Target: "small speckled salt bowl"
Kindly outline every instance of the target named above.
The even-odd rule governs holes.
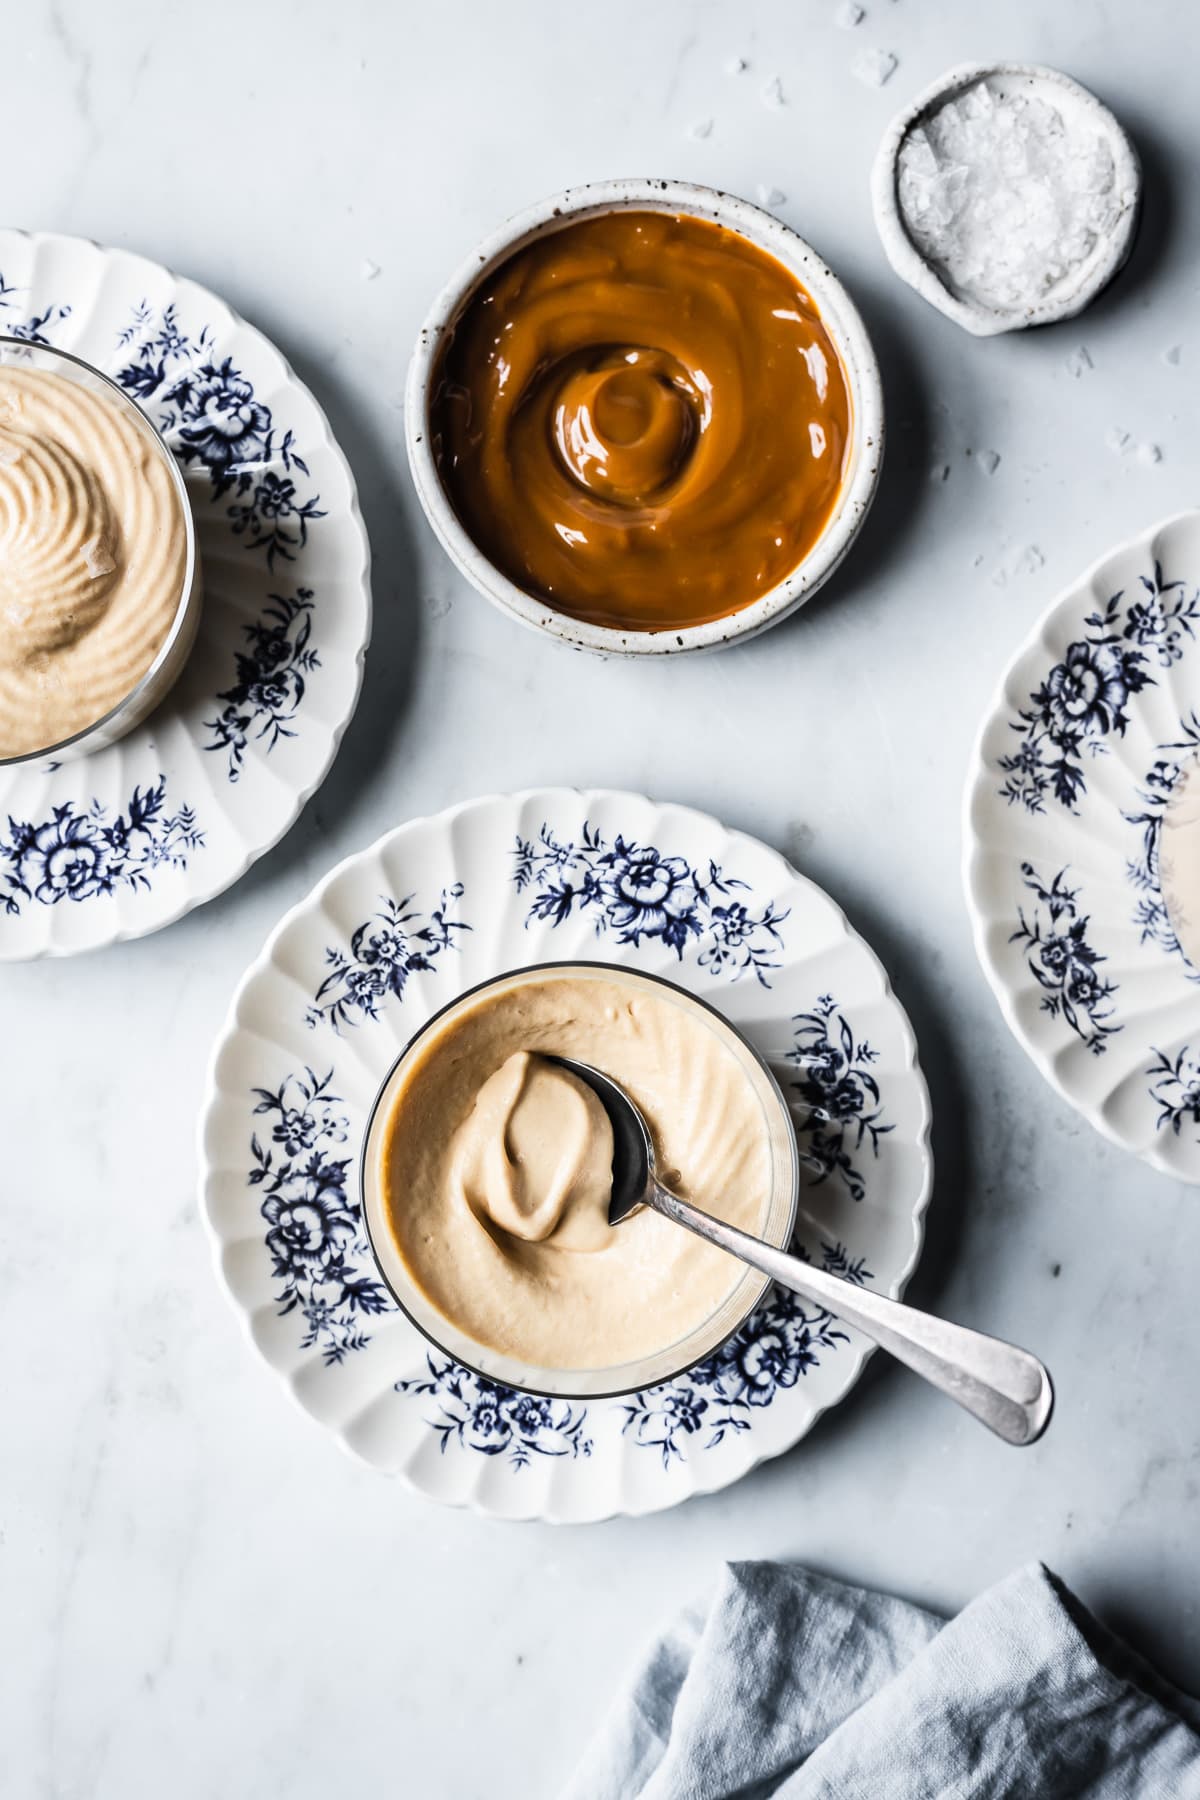
[[[893,271],[927,301],[974,336],[986,336],[1072,318],[1090,304],[1121,269],[1132,248],[1139,214],[1142,183],[1140,163],[1131,141],[1114,115],[1087,89],[1063,72],[1041,65],[1003,62],[958,64],[929,85],[891,121],[877,153],[871,176],[872,205],[878,233]],[[1045,298],[1014,311],[994,308],[956,292],[910,238],[898,200],[899,160],[902,145],[910,133],[947,102],[986,79],[1002,94],[1033,94],[1057,108],[1066,123],[1095,133],[1106,141],[1113,157],[1115,191],[1119,209],[1115,224],[1069,281],[1059,282]]]
[[[799,1198],[799,1151],[785,1097],[766,1062],[724,1015],[672,981],[618,964],[588,961],[537,964],[499,975],[469,989],[430,1017],[404,1048],[385,1077],[368,1117],[359,1169],[361,1207],[370,1246],[381,1276],[402,1311],[436,1348],[486,1379],[549,1398],[589,1399],[642,1391],[675,1379],[709,1356],[738,1331],[763,1298],[770,1283],[764,1275],[746,1265],[719,1307],[679,1339],[635,1360],[610,1367],[554,1369],[532,1365],[476,1342],[436,1308],[414,1281],[398,1251],[387,1217],[380,1166],[393,1097],[406,1078],[411,1058],[435,1027],[444,1029],[491,991],[518,988],[553,977],[601,981],[624,990],[670,1000],[710,1029],[739,1064],[762,1109],[770,1158],[766,1216],[759,1235],[778,1248],[789,1245],[795,1225]],[[730,1258],[731,1276],[738,1265]]]
[[[102,372],[75,355],[21,338],[0,335],[0,367],[43,370],[92,392],[102,391],[134,424],[166,468],[180,503],[185,542],[185,559],[180,591],[172,622],[149,666],[116,705],[69,737],[14,756],[0,756],[0,771],[44,761],[65,763],[104,749],[134,730],[164,700],[182,672],[195,641],[202,608],[202,578],[193,513],[180,467],[156,426],[123,388]]]
[[[592,183],[554,195],[517,216],[483,242],[440,293],[422,326],[410,365],[406,393],[406,437],[411,473],[424,512],[452,561],[479,592],[518,621],[578,649],[609,655],[632,656],[706,650],[753,636],[786,617],[815,593],[842,561],[859,533],[878,486],[884,447],[883,397],[878,365],[862,320],[845,290],[816,251],[781,221],[750,203],[706,187],[678,181],[629,179]],[[442,339],[488,274],[536,237],[584,218],[621,210],[650,211],[696,216],[733,230],[784,265],[809,292],[841,359],[851,399],[851,437],[839,499],[820,539],[781,583],[731,616],[691,627],[638,631],[595,625],[558,611],[512,582],[483,554],[457,518],[437,471],[428,425],[433,373]]]

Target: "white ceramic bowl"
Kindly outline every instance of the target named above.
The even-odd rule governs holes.
[[[985,336],[1066,319],[1081,312],[1118,272],[1132,249],[1141,198],[1141,170],[1136,151],[1118,120],[1091,92],[1062,72],[1045,66],[1013,62],[959,64],[941,75],[892,120],[880,145],[872,171],[872,203],[877,228],[892,269],[922,297],[973,335]],[[906,136],[928,114],[986,77],[1002,93],[1043,91],[1043,95],[1068,121],[1086,126],[1106,140],[1113,155],[1115,188],[1120,208],[1116,225],[1076,272],[1074,281],[1059,283],[1043,302],[1014,311],[995,309],[953,291],[910,238],[901,214],[897,194],[899,152]]]
[[[186,539],[185,564],[179,597],[172,623],[151,664],[117,705],[68,738],[10,757],[0,756],[0,768],[14,768],[51,759],[60,764],[105,748],[135,729],[165,698],[183,670],[196,638],[202,604],[202,580],[193,513],[180,467],[153,423],[121,386],[78,356],[19,337],[0,336],[0,365],[45,370],[93,392],[101,392],[132,421],[168,471],[180,505]]]
[[[738,1062],[761,1107],[769,1145],[771,1173],[767,1212],[760,1236],[780,1249],[789,1245],[796,1220],[800,1166],[796,1137],[782,1090],[764,1059],[721,1013],[673,981],[616,964],[591,961],[537,964],[496,976],[466,991],[426,1020],[399,1055],[382,1084],[368,1119],[360,1165],[362,1215],[379,1272],[403,1312],[436,1347],[489,1381],[552,1398],[588,1399],[638,1392],[675,1379],[712,1354],[740,1329],[765,1294],[769,1279],[747,1266],[717,1309],[682,1337],[635,1361],[597,1368],[550,1368],[531,1365],[477,1342],[441,1313],[414,1282],[400,1254],[387,1215],[381,1169],[392,1100],[406,1078],[412,1057],[435,1027],[450,1028],[457,1016],[472,1010],[489,991],[525,986],[554,976],[597,981],[671,1001],[709,1029]]]
[[[743,200],[706,187],[678,181],[629,179],[592,183],[554,195],[518,215],[483,242],[440,293],[422,327],[410,366],[406,394],[406,437],[412,475],[423,510],[452,560],[479,592],[523,624],[545,632],[578,649],[625,656],[704,650],[756,635],[803,604],[836,569],[856,537],[874,497],[881,469],[884,443],[882,388],[877,362],[863,323],[844,288],[815,250],[777,218]],[[624,209],[694,215],[733,230],[783,264],[808,290],[841,357],[852,401],[851,446],[839,501],[822,537],[783,582],[730,617],[680,629],[629,631],[587,623],[557,611],[512,582],[481,552],[457,518],[436,468],[428,427],[431,381],[443,333],[452,326],[485,276],[535,237],[587,217]]]

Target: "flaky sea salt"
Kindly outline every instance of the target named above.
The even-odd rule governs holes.
[[[381,271],[379,265],[369,259],[364,259],[360,268],[361,279],[365,281],[371,281],[377,278]]]
[[[1182,346],[1177,344],[1168,348],[1164,354],[1164,361],[1170,365],[1178,365],[1182,357]]]
[[[1010,581],[1031,577],[1045,564],[1044,555],[1036,544],[1022,546],[1014,555],[1008,556],[994,571],[991,578],[993,585],[999,588],[1006,587]]]
[[[1156,444],[1145,442],[1139,444],[1135,453],[1137,462],[1144,466],[1153,466],[1162,460],[1161,448]]]
[[[770,108],[777,109],[782,108],[787,104],[781,80],[777,75],[762,90],[761,97],[763,104]]]
[[[766,207],[774,207],[783,204],[787,198],[786,192],[774,186],[759,185],[757,192],[760,204]]]
[[[1073,378],[1078,379],[1086,372],[1091,370],[1094,365],[1086,347],[1081,346],[1068,357],[1065,364],[1067,371]]]
[[[996,311],[1014,312],[1043,303],[1056,287],[1078,270],[1116,225],[1120,214],[1111,144],[1089,124],[1069,123],[1055,106],[1033,94],[1013,93],[982,78],[931,113],[905,136],[899,151],[898,201],[910,239],[956,295]]]
[[[1001,459],[999,453],[991,449],[986,449],[979,452],[977,458],[977,465],[983,473],[989,476],[993,475],[999,466]]]
[[[879,88],[885,85],[898,66],[898,59],[892,52],[876,49],[863,50],[851,65],[852,72],[858,80],[867,85]]]
[[[726,66],[726,72],[731,75],[739,75],[745,72],[749,67],[748,60],[741,56],[735,56]]]
[[[1106,431],[1104,441],[1107,448],[1120,456],[1126,454],[1133,448],[1133,439],[1130,433],[1123,428],[1113,425]]]
[[[858,26],[865,17],[865,10],[861,5],[855,4],[853,0],[841,0],[834,13],[834,22],[837,27],[844,30],[851,30]]]
[[[712,118],[706,118],[693,123],[689,129],[689,136],[695,139],[706,139],[710,137],[713,130],[714,122]]]

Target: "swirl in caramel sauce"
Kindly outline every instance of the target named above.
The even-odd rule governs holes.
[[[840,358],[810,296],[782,264],[735,232],[697,217],[617,210],[546,232],[486,276],[446,335],[435,367],[430,412],[432,447],[444,487],[462,525],[479,548],[515,584],[562,612],[598,625],[644,631],[694,626],[737,613],[785,580],[821,538],[837,505],[850,441],[851,397]]]
[[[184,592],[188,539],[183,500],[150,430],[116,397],[43,369],[4,366],[0,371],[0,757],[22,756],[64,741],[103,718],[137,686],[170,633]]]

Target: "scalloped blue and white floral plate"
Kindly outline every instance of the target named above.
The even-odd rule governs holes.
[[[692,810],[622,793],[549,790],[482,799],[401,827],[337,868],[282,922],[243,981],[214,1054],[201,1128],[202,1208],[214,1238],[221,1278],[256,1347],[302,1405],[354,1453],[433,1498],[503,1517],[583,1521],[656,1510],[725,1485],[796,1442],[853,1384],[869,1348],[827,1313],[777,1294],[717,1353],[676,1382],[625,1398],[570,1405],[517,1394],[469,1373],[434,1350],[389,1300],[370,1257],[358,1208],[356,1164],[372,1101],[399,1049],[430,1015],[460,992],[498,973],[544,961],[600,958],[667,975],[718,1005],[770,1061],[803,1120],[818,1107],[828,1121],[800,1132],[819,1165],[801,1191],[799,1247],[818,1263],[898,1296],[918,1259],[931,1180],[928,1098],[911,1030],[877,959],[829,898],[766,846]]]
[[[1179,783],[1200,753],[1200,511],[1170,519],[1109,553],[1057,600],[1010,666],[977,743],[966,788],[965,883],[979,957],[1013,1032],[1051,1084],[1106,1136],[1177,1178],[1200,1184],[1200,972],[1181,949],[1164,896],[1160,855],[1164,817]]]
[[[271,344],[211,293],[140,257],[75,238],[0,229],[0,333],[69,350],[115,378],[159,425],[182,465],[197,523],[206,598],[197,643],[182,678],[158,712],[117,744],[74,763],[31,765],[0,775],[0,961],[69,954],[154,931],[226,888],[285,833],[326,773],[356,703],[370,624],[369,553],[351,474],[320,409]]]

